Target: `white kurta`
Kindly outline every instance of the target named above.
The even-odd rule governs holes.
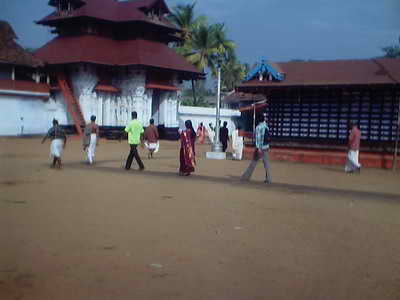
[[[235,159],[240,160],[242,159],[243,147],[244,147],[243,138],[242,136],[239,136],[239,132],[240,131],[236,130],[232,133],[232,139],[233,157]]]
[[[215,131],[210,128],[208,131],[208,136],[209,138],[211,143],[214,143]]]

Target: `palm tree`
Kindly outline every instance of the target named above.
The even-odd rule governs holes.
[[[234,89],[238,84],[242,82],[245,77],[247,73],[246,64],[242,64],[237,60],[235,56],[232,56],[227,62],[223,64],[221,69],[222,77],[222,89],[227,92],[234,90]]]
[[[181,31],[180,36],[185,43],[191,40],[194,31],[199,25],[207,23],[206,17],[204,16],[195,17],[194,9],[197,2],[193,2],[195,3],[185,5],[183,4],[178,5],[172,9],[172,13],[169,17],[169,20],[178,27],[179,27]]]
[[[196,3],[195,1],[194,3],[185,5],[181,4],[173,8],[172,13],[169,18],[171,22],[181,29],[180,37],[183,39],[183,44],[177,45],[179,46],[175,48],[178,53],[186,57],[192,52],[192,48],[191,44],[194,32],[200,25],[208,23],[205,16],[194,17],[196,16],[194,10]],[[195,104],[197,103],[194,80],[192,78],[192,88],[194,103]]]
[[[400,36],[399,38],[399,45],[395,45],[384,47],[382,49],[383,53],[384,51],[385,53],[384,57],[391,58],[400,58]]]
[[[211,70],[213,75],[216,76],[216,71],[218,63],[221,65],[231,59],[234,55],[235,44],[230,40],[226,38],[226,34],[224,24],[217,23],[209,26],[205,24],[201,24],[193,33],[192,39],[188,44],[187,50],[192,50],[192,52],[185,53],[184,56],[200,70],[204,73],[207,68]]]
[[[217,65],[222,65],[231,59],[234,55],[235,44],[231,40],[227,39],[225,27],[223,23],[208,25],[205,17],[201,16],[196,18],[194,12],[195,3],[192,4],[180,5],[174,8],[170,20],[182,30],[181,36],[183,40],[183,44],[176,48],[177,52],[185,57],[203,73],[208,69],[210,70],[215,78],[217,71]],[[196,105],[195,85],[192,79],[192,86],[194,102]]]

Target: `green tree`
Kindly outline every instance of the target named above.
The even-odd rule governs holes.
[[[216,77],[218,65],[222,66],[235,58],[235,45],[233,41],[227,38],[226,29],[224,23],[218,23],[209,25],[205,16],[195,17],[195,3],[191,4],[179,5],[174,8],[169,19],[182,30],[181,35],[183,42],[175,47],[176,51],[187,59],[191,63],[197,67],[199,71],[204,73],[209,69],[212,75]],[[196,106],[196,89],[194,81],[192,79],[192,88],[194,103]]]
[[[248,65],[246,64],[242,64],[233,56],[226,62],[222,65],[221,70],[222,85],[222,89],[224,92],[228,92],[234,90],[237,85],[241,83],[244,79],[249,70],[248,69]]]
[[[183,42],[176,45],[175,50],[181,55],[186,56],[193,51],[191,45],[194,31],[200,26],[207,23],[206,16],[195,17],[195,7],[196,3],[195,2],[191,4],[181,4],[174,7],[170,16],[169,15],[169,20],[174,24],[181,30],[180,37],[182,38]],[[195,82],[192,78],[192,91],[195,105],[197,101],[196,96]]]
[[[395,45],[384,47],[383,46],[382,50],[385,54],[384,57],[391,58],[400,58],[400,36],[399,39],[399,45]]]

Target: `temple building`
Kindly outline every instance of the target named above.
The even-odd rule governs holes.
[[[286,62],[282,63],[271,63],[265,60],[261,61],[248,75],[246,79],[237,88],[237,92],[246,94],[260,94],[265,96],[266,100],[265,104],[258,104],[254,101],[247,101],[248,105],[247,111],[242,114],[246,130],[251,132],[253,128],[254,113],[266,112],[273,137],[273,145],[278,149],[306,149],[341,150],[345,149],[348,136],[348,120],[356,121],[362,133],[361,151],[373,153],[393,153],[393,147],[397,135],[400,94],[400,59],[382,59]],[[240,94],[237,98],[240,103],[245,104],[240,99]]]
[[[204,75],[168,46],[171,43],[179,41],[178,33],[181,31],[165,18],[170,12],[164,0],[134,0],[128,1],[106,0],[50,0],[48,4],[54,7],[54,12],[36,23],[51,27],[53,33],[58,34],[55,38],[36,51],[35,56],[42,61],[49,76],[49,82],[51,89],[51,100],[56,108],[53,114],[63,125],[73,125],[79,134],[85,122],[89,121],[91,114],[96,115],[98,124],[103,127],[124,126],[130,118],[131,111],[137,111],[139,120],[145,125],[153,118],[156,124],[165,129],[166,136],[176,134],[179,125],[177,116],[179,91],[181,83],[186,80],[198,80]]]
[[[0,21],[0,100],[2,108],[0,111],[0,117],[2,124],[0,127],[0,136],[10,135],[14,136],[18,135],[35,134],[43,133],[49,125],[51,121],[51,105],[49,105],[50,91],[49,87],[46,83],[47,77],[44,71],[42,62],[36,58],[32,54],[21,47],[16,41],[17,37],[11,26],[6,21]]]

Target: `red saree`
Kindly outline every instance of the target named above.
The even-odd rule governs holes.
[[[180,170],[179,168],[180,173],[189,174],[193,172],[194,172],[194,168],[196,164],[195,159],[195,155],[194,144],[195,138],[194,134],[190,129],[186,129],[188,130],[183,131],[180,136],[181,143],[180,156]]]

